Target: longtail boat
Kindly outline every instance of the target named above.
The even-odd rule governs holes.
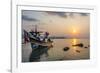
[[[47,42],[39,40],[30,33],[26,31],[30,39],[30,42],[37,45],[46,46],[51,46],[53,42],[54,41],[47,41]]]

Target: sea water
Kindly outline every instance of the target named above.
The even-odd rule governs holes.
[[[49,56],[45,56],[46,59],[43,61],[56,61],[67,60],[65,61],[70,60],[84,60],[85,59],[86,60],[90,58],[90,43],[89,39],[78,39],[74,38],[72,39],[53,39],[53,47],[51,48],[47,51],[48,55]],[[32,49],[30,43],[26,43],[28,44],[23,44],[22,47],[22,62],[29,62],[29,58],[32,51]],[[83,47],[77,46],[72,46],[77,44],[81,43],[83,44]],[[64,49],[65,47],[68,47],[70,49],[66,51],[64,51]],[[43,58],[42,56],[41,59]]]

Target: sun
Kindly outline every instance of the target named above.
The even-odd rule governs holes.
[[[76,29],[73,29],[72,33],[73,31],[73,34],[76,34],[77,33]]]

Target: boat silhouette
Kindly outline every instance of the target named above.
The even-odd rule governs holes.
[[[28,32],[25,30],[24,30],[26,34],[27,34],[29,39],[30,39],[31,49],[32,47],[32,52],[30,54],[29,58],[29,62],[40,61],[41,56],[44,54],[48,56],[48,50],[52,47],[54,46],[52,46],[53,40],[52,42],[50,38],[49,37],[47,41],[43,40],[41,40],[36,36],[40,33],[43,33],[38,31],[37,30],[36,28],[34,32]],[[47,40],[47,37],[46,38]]]

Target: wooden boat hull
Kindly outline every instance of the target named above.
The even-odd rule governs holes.
[[[51,46],[53,42],[52,41],[50,42],[45,42],[37,40],[32,38],[31,40],[30,38],[30,42],[36,44],[36,45],[47,46]]]

